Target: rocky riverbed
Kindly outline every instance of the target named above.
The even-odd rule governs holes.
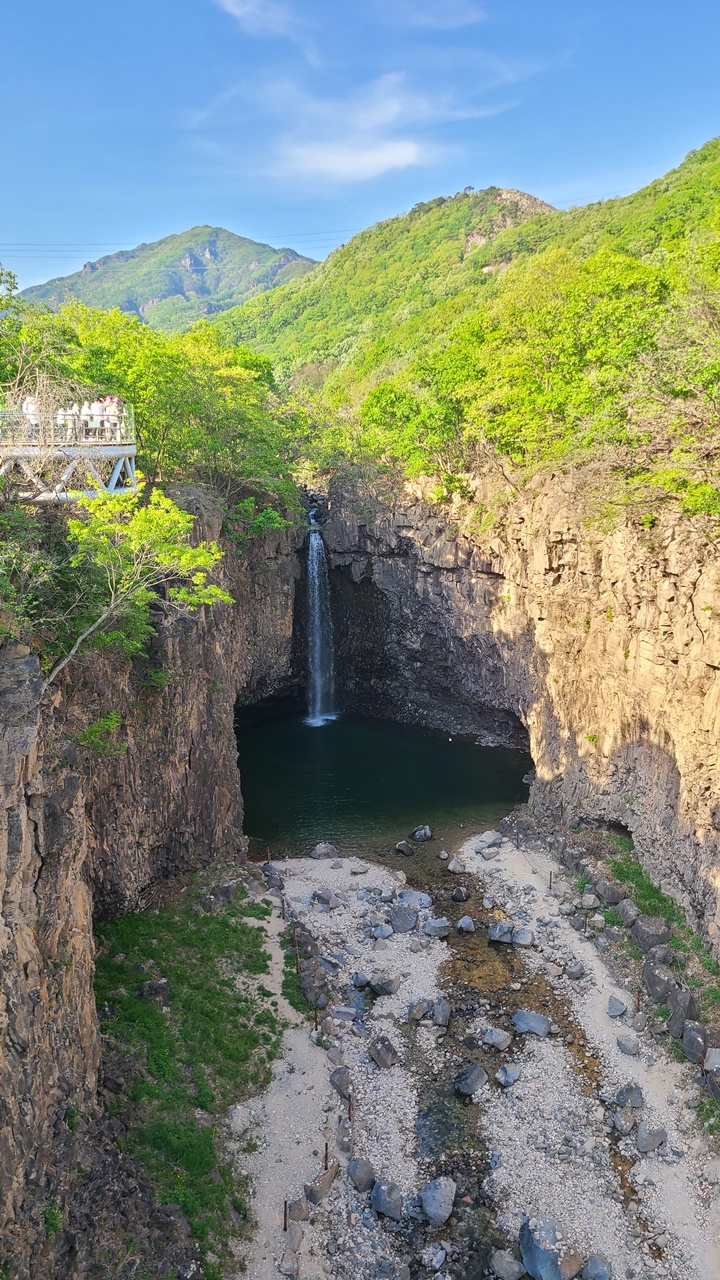
[[[598,933],[575,928],[582,905],[573,879],[542,851],[489,833],[471,836],[439,868],[428,892],[407,886],[408,872],[319,849],[320,856],[265,865],[262,873],[276,905],[271,928],[277,991],[282,979],[281,935],[295,947],[303,988],[317,1011],[317,1025],[286,1008],[289,1026],[269,1091],[229,1113],[229,1139],[239,1170],[253,1179],[257,1233],[246,1254],[250,1280],[277,1277],[488,1277],[546,1280],[713,1280],[720,1275],[719,1160],[696,1121],[697,1067],[671,1061],[652,1031],[652,1007],[597,941]]]

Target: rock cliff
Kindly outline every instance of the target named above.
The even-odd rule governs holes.
[[[530,802],[538,815],[570,825],[608,823],[628,828],[649,874],[687,908],[717,948],[720,919],[720,782],[718,740],[720,725],[720,562],[715,544],[686,518],[663,516],[652,530],[622,520],[606,534],[579,517],[575,481],[560,475],[533,480],[487,533],[477,532],[472,523],[478,502],[433,503],[420,483],[384,493],[335,492],[325,535],[332,559],[340,664],[346,700],[382,714],[481,735],[483,741],[528,741],[537,771]]]
[[[243,848],[242,801],[233,728],[234,704],[255,701],[285,685],[291,677],[294,594],[299,569],[294,534],[271,534],[242,559],[230,554],[224,572],[235,603],[159,628],[150,666],[95,652],[68,670],[65,683],[39,708],[40,675],[37,660],[23,645],[0,646],[0,1262],[14,1278],[95,1275],[99,1243],[131,1205],[139,1240],[147,1241],[151,1256],[185,1262],[194,1252],[174,1218],[154,1209],[148,1186],[112,1143],[112,1128],[103,1117],[97,1101],[100,1043],[93,991],[93,914],[132,910],[151,901],[155,885],[164,877]],[[111,709],[124,719],[113,754],[94,754],[77,743],[80,732]]]

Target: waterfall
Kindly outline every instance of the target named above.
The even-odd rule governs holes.
[[[307,723],[314,726],[321,726],[336,717],[334,706],[334,638],[330,599],[330,589],[325,545],[316,517],[318,512],[316,507],[309,512],[310,527],[307,564],[307,606],[309,690]]]

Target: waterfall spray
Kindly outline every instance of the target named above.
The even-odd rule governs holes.
[[[321,726],[336,716],[334,705],[334,640],[326,549],[317,519],[317,508],[310,511],[310,528],[307,567],[308,674],[309,678],[308,711],[307,723],[314,726]]]

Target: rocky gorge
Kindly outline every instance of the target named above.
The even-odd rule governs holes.
[[[118,1152],[106,1114],[115,1064],[102,1063],[93,989],[93,919],[150,906],[165,879],[244,851],[242,784],[233,734],[233,710],[298,690],[303,666],[302,529],[268,534],[242,558],[230,553],[223,573],[235,603],[166,627],[161,625],[146,667],[94,653],[72,669],[50,703],[40,707],[38,661],[24,646],[6,644],[0,652],[2,824],[0,855],[2,985],[0,1067],[0,1265],[16,1277],[101,1275],[91,1241],[104,1213],[134,1212],[149,1249],[165,1250],[179,1277],[200,1275],[200,1262],[177,1217],[155,1213],[136,1167]],[[495,526],[478,531],[466,501],[434,502],[426,485],[408,483],[392,494],[335,488],[322,532],[330,555],[339,688],[343,705],[501,743],[529,746],[535,767],[529,808],[544,830],[610,825],[631,834],[644,868],[715,947],[718,941],[720,796],[717,749],[720,636],[715,608],[719,573],[714,546],[687,522],[665,518],[648,531],[623,521],[607,532],[579,518],[571,484],[559,476],[532,481]],[[111,751],[94,753],[82,744],[83,729],[105,716],[111,704],[123,724]],[[207,532],[217,533],[217,518],[201,492],[185,496]],[[46,1232],[48,1207],[58,1205],[69,1225],[61,1244]],[[88,1166],[107,1190],[101,1204],[88,1192]],[[71,1129],[65,1117],[78,1112],[83,1122]],[[165,673],[154,685],[147,671]]]

